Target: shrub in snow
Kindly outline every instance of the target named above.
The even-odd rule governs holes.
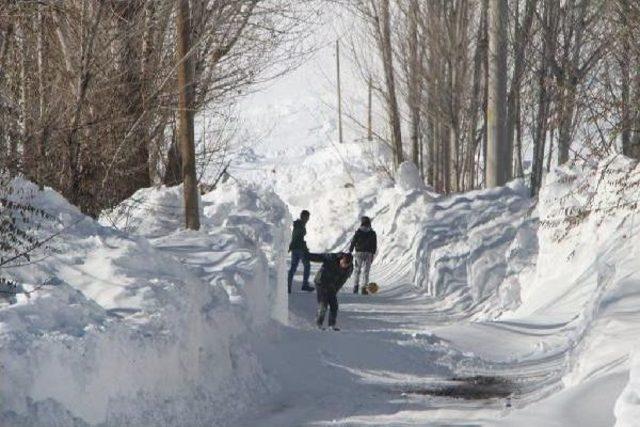
[[[7,278],[2,275],[3,270],[26,263],[30,263],[32,254],[43,246],[47,239],[43,239],[37,233],[43,222],[52,219],[47,213],[33,206],[29,203],[32,193],[28,186],[22,185],[20,180],[11,181],[8,177],[0,177],[0,296],[13,301],[13,296],[19,291],[19,287],[14,281]]]

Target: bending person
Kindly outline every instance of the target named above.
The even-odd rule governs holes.
[[[328,326],[334,330],[340,330],[336,326],[338,308],[337,293],[350,277],[353,270],[352,261],[352,255],[349,253],[335,253],[315,254],[311,253],[309,256],[309,261],[323,263],[315,277],[314,282],[316,286],[318,304],[319,304],[316,322],[318,327],[322,329],[327,309],[328,307],[330,311],[328,321]]]

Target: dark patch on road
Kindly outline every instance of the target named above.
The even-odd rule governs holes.
[[[514,383],[507,378],[495,376],[473,376],[469,377],[455,377],[447,379],[436,380],[433,384],[418,388],[409,388],[400,390],[403,395],[418,395],[444,397],[468,400],[485,400],[499,398],[508,398],[517,394],[519,390]]]

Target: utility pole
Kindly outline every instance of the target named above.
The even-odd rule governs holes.
[[[176,22],[177,40],[177,54],[178,68],[177,72],[179,97],[178,116],[178,133],[179,145],[182,158],[182,171],[185,211],[186,229],[198,230],[200,226],[197,180],[195,162],[194,124],[194,101],[193,70],[191,57],[190,28],[190,13],[189,0],[177,0]]]
[[[337,86],[338,108],[338,124],[339,142],[343,143],[342,113],[341,81],[340,62],[340,47],[339,40],[336,40],[336,56],[337,78]]]

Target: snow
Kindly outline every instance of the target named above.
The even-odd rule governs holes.
[[[372,279],[383,285],[382,292],[369,300],[341,293],[340,321],[346,340],[312,333],[313,304],[294,294],[291,300],[292,326],[312,336],[289,330],[293,337],[279,342],[287,354],[300,354],[301,365],[271,366],[269,370],[286,391],[257,415],[263,425],[411,425],[476,423],[480,425],[612,425],[615,421],[613,406],[625,383],[628,355],[639,331],[637,291],[637,234],[634,208],[623,205],[638,198],[636,164],[620,157],[606,159],[598,165],[574,164],[549,173],[537,204],[528,198],[528,188],[518,180],[502,188],[478,191],[444,198],[415,183],[415,169],[403,165],[395,177],[375,172],[366,158],[371,149],[365,141],[319,147],[296,162],[262,157],[251,172],[246,164],[236,167],[236,175],[249,180],[277,165],[278,170],[270,183],[295,215],[303,208],[311,210],[308,239],[313,251],[344,249],[361,215],[371,215],[382,249],[373,266]],[[397,394],[391,390],[414,389],[462,375],[494,376],[515,381],[511,408],[500,398],[481,403]],[[318,384],[298,384],[291,371],[323,379]],[[276,347],[259,358],[269,365],[281,351]],[[414,344],[421,348],[421,363],[410,362]],[[334,398],[319,397],[325,390],[334,390]],[[322,403],[318,409],[310,409],[318,398]],[[379,343],[368,350],[369,340]]]
[[[631,365],[629,382],[615,404],[615,414],[617,421],[615,427],[631,427],[636,425],[640,419],[640,357],[637,349],[631,359]]]
[[[28,289],[53,276],[58,284],[35,291],[29,299],[20,294],[17,304],[0,307],[0,357],[2,373],[0,424],[29,426],[61,424],[150,425],[175,424],[179,418],[184,425],[224,425],[276,387],[264,373],[251,347],[252,336],[270,331],[275,320],[286,320],[286,294],[275,284],[283,281],[284,223],[289,221],[285,207],[272,193],[229,183],[203,198],[204,220],[201,232],[183,231],[175,217],[180,217],[179,188],[141,190],[108,216],[104,217],[101,224],[85,216],[50,189],[39,192],[33,185],[33,204],[57,216],[53,229],[65,228],[64,237],[54,241],[50,255],[32,265],[11,269],[7,274]],[[122,226],[120,230],[105,224]],[[269,253],[260,249],[269,245]]]
[[[426,189],[425,185],[418,169],[412,162],[405,161],[399,165],[395,175],[395,181],[398,188],[407,192],[415,190]]]
[[[305,156],[288,159],[257,156],[234,168],[231,179],[201,197],[202,231],[183,230],[181,187],[143,189],[96,221],[86,217],[49,188],[43,191],[23,182],[35,195],[34,204],[54,214],[55,220],[39,232],[65,231],[40,261],[7,272],[27,290],[54,276],[55,282],[0,309],[0,359],[2,363],[2,425],[88,424],[121,425],[187,425],[475,425],[494,426],[585,425],[634,425],[637,409],[637,355],[637,337],[640,330],[637,215],[634,207],[640,175],[637,164],[622,157],[610,157],[597,165],[572,164],[549,173],[537,204],[528,197],[525,185],[517,180],[504,187],[443,197],[416,182],[417,170],[405,164],[394,177],[372,167],[366,157],[377,148],[366,142],[319,146]],[[305,207],[311,211],[308,240],[313,252],[344,249],[363,214],[372,217],[382,250],[373,264],[372,278],[382,286],[379,294],[370,297],[340,293],[339,333],[314,329],[315,296],[299,291],[299,275],[292,296],[285,295],[287,246],[292,217]],[[486,398],[469,398],[468,394],[488,391]],[[383,163],[389,152],[376,149]]]
[[[1,271],[28,291],[47,280],[49,284],[30,295],[18,294],[15,304],[0,303],[0,426],[61,425],[323,426],[407,425],[556,426],[636,426],[640,417],[640,361],[637,338],[640,334],[640,222],[637,211],[640,194],[640,165],[622,156],[612,156],[597,163],[578,162],[553,169],[546,177],[538,200],[530,200],[525,182],[516,180],[503,187],[443,197],[424,185],[412,163],[402,163],[395,174],[389,147],[362,139],[363,130],[346,121],[344,143],[337,143],[334,91],[325,64],[333,64],[333,43],[320,33],[321,47],[314,59],[291,75],[240,103],[251,135],[229,168],[230,179],[201,197],[202,230],[195,232],[182,229],[182,187],[142,189],[95,222],[50,189],[41,191],[23,179],[15,186],[35,195],[31,202],[54,216],[39,232],[43,236],[63,232],[32,263]],[[381,247],[370,273],[382,290],[370,297],[350,293],[351,282],[340,295],[339,333],[314,328],[315,295],[299,291],[300,270],[291,296],[285,294],[287,251],[291,222],[303,208],[311,211],[307,240],[312,253],[345,250],[363,215],[371,216]],[[342,82],[353,109],[361,107],[362,84],[347,71]]]

